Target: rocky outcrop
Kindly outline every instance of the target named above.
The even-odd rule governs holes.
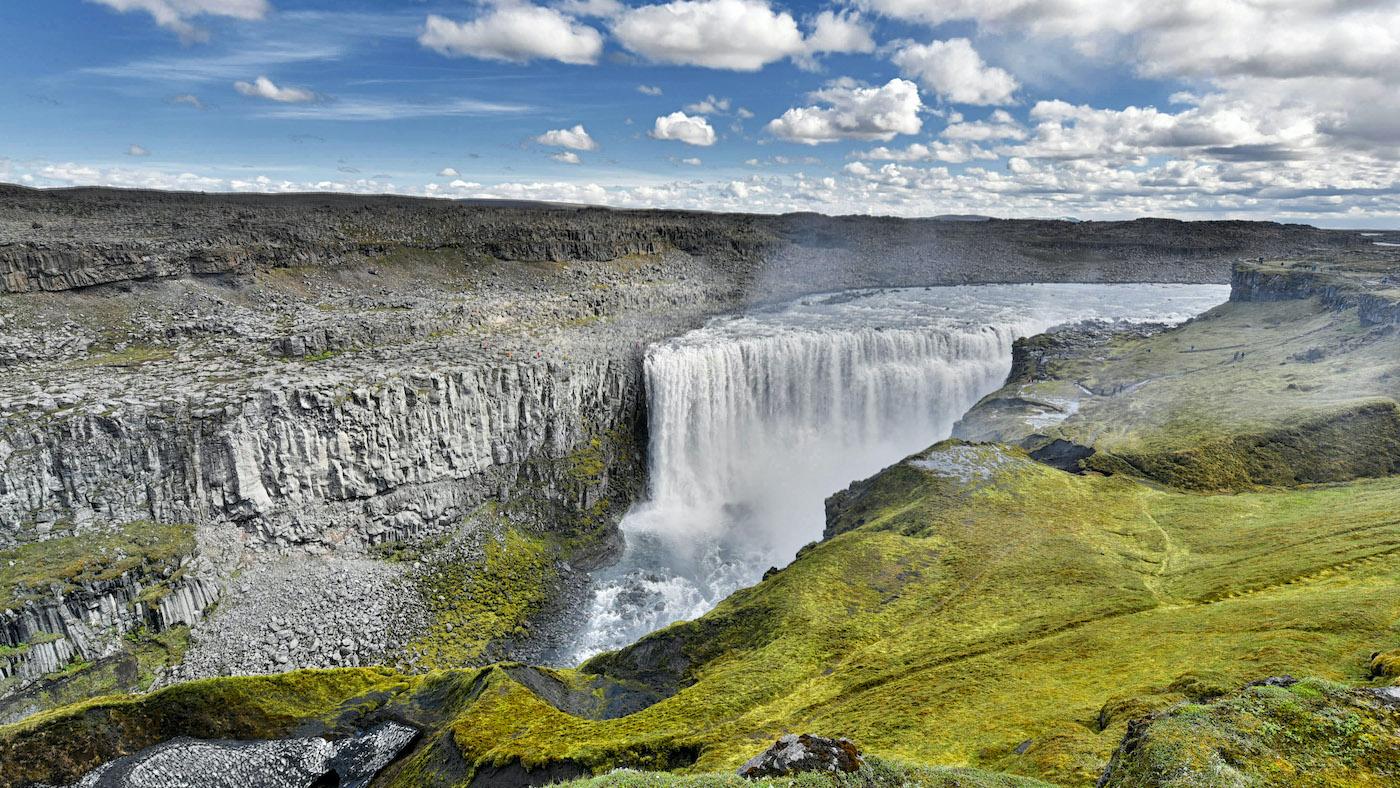
[[[985,397],[959,419],[952,429],[952,437],[970,441],[1012,443],[1035,449],[1044,442],[1039,432],[1063,421],[1078,411],[1081,397],[1094,392],[1083,390],[1075,380],[1062,380],[1056,369],[1061,363],[1106,354],[1110,342],[1116,339],[1142,339],[1167,330],[1166,324],[1098,321],[1083,321],[1079,323],[1055,327],[1041,334],[1019,339],[1013,344],[1011,369],[1002,387]],[[1075,453],[1069,446],[1056,447],[1055,456],[1063,458]]]
[[[0,540],[15,541],[24,522],[155,520],[165,522],[232,522],[243,528],[249,541],[262,547],[364,545],[423,534],[491,497],[505,498],[520,487],[543,491],[582,511],[603,497],[609,478],[602,470],[580,475],[566,460],[596,435],[613,430],[633,434],[641,420],[643,393],[639,365],[625,357],[592,360],[462,367],[391,376],[351,388],[312,382],[282,388],[269,384],[223,403],[210,391],[201,399],[125,406],[110,412],[79,411],[43,418],[9,420],[0,435]]]
[[[1400,325],[1400,273],[1395,272],[1400,263],[1381,260],[1372,267],[1349,267],[1344,272],[1324,261],[1275,264],[1241,264],[1234,268],[1231,281],[1231,300],[1240,302],[1296,300],[1318,298],[1327,308],[1338,310],[1355,308],[1363,325]]]
[[[1319,785],[1391,785],[1400,767],[1400,694],[1397,688],[1353,688],[1319,679],[1297,679],[1281,676],[1255,681],[1241,690],[1205,703],[1182,704],[1132,722],[1098,782],[1099,788],[1147,788],[1193,785],[1228,785],[1293,786],[1305,775],[1308,783]]]
[[[315,737],[262,741],[205,741],[181,737],[104,764],[79,780],[70,788],[163,788],[174,785],[195,785],[218,788],[362,788],[417,739],[418,731],[410,726],[388,720],[367,731],[337,740]]]
[[[8,697],[51,675],[60,673],[71,664],[95,662],[117,654],[125,636],[142,631],[160,632],[178,625],[194,626],[219,597],[220,587],[206,563],[195,557],[184,557],[175,562],[139,567],[108,581],[89,583],[75,590],[48,595],[0,612],[0,698]]]
[[[183,194],[93,189],[43,191],[0,185],[0,290],[7,292],[57,291],[114,282],[214,275],[248,276],[256,271],[293,266],[335,266],[401,249],[458,251],[463,258],[537,262],[605,260],[678,251],[724,263],[736,275],[759,284],[765,295],[855,287],[1002,281],[1225,281],[1231,261],[1369,245],[1358,233],[1261,222],[1184,222],[1157,219],[1117,222],[1011,220],[965,221],[801,214],[773,216],[672,211],[641,211],[523,203],[470,202],[388,196]]]
[[[738,776],[753,779],[776,778],[787,777],[806,772],[820,772],[833,773],[857,771],[864,760],[853,743],[845,738],[832,739],[808,734],[795,735],[789,734],[781,737],[765,751],[755,756],[738,769]]]

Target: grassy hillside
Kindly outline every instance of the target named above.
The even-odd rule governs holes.
[[[94,701],[0,730],[0,779],[62,781],[110,757],[174,735],[253,737],[347,731],[385,717],[410,720],[428,731],[418,748],[379,777],[379,785],[454,785],[511,770],[538,780],[601,776],[580,785],[726,785],[733,769],[784,731],[847,736],[873,755],[883,777],[850,785],[911,781],[930,784],[1019,785],[1017,775],[1064,785],[1093,785],[1136,719],[1161,714],[1131,730],[1145,744],[1118,756],[1114,784],[1194,785],[1219,760],[1245,780],[1314,770],[1365,785],[1400,769],[1400,751],[1367,732],[1388,712],[1375,705],[1349,711],[1351,687],[1394,682],[1385,653],[1400,648],[1400,451],[1390,436],[1400,358],[1394,327],[1362,325],[1354,309],[1296,300],[1233,303],[1181,329],[1112,346],[1106,355],[1062,360],[1057,392],[1070,380],[1089,390],[1077,412],[1048,433],[1097,450],[1082,476],[1034,461],[1023,447],[946,441],[840,493],[829,504],[828,538],[758,585],[738,592],[701,619],[678,624],[574,670],[551,671],[508,665],[407,676],[377,669],[196,682],[144,697]],[[1317,677],[1296,687],[1238,690],[1253,680],[1284,674]],[[619,767],[684,772],[685,779],[609,772]],[[943,767],[974,767],[961,776]]]

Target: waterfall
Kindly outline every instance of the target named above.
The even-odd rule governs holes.
[[[784,565],[803,544],[821,537],[825,496],[947,436],[956,420],[981,397],[1000,386],[1009,370],[1013,340],[1068,321],[1093,318],[1178,322],[1226,299],[1227,286],[1022,285],[930,288],[852,293],[804,300],[755,314],[717,319],[704,328],[650,348],[645,360],[650,429],[650,489],[647,501],[637,504],[621,524],[627,544],[622,561],[594,576],[587,621],[564,663],[619,646],[670,622],[699,615],[733,590],[756,582],[768,567]]]

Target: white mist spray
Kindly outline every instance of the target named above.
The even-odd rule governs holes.
[[[623,645],[672,621],[699,615],[733,590],[756,581],[769,566],[786,564],[803,544],[821,537],[825,496],[947,436],[958,417],[1006,378],[1014,339],[1081,318],[1180,321],[1224,300],[1229,288],[1215,286],[1021,285],[934,288],[854,293],[806,299],[767,312],[715,320],[705,328],[651,348],[645,360],[650,412],[650,496],[629,513],[622,526],[628,544],[622,561],[594,578],[588,621],[566,662]]]

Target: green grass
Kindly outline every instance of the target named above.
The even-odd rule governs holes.
[[[331,671],[300,671],[273,676],[208,679],[176,685],[147,696],[118,696],[93,699],[31,717],[13,725],[0,727],[0,785],[22,785],[30,782],[63,784],[100,764],[115,752],[132,752],[181,734],[202,738],[274,738],[333,730],[342,705],[349,704],[349,710],[363,712],[377,695],[403,690],[409,681],[384,669],[348,669]]]
[[[28,689],[20,696],[0,701],[0,717],[7,717],[22,709],[33,708],[50,709],[96,697],[123,692],[138,692],[146,690],[152,683],[161,669],[179,662],[189,643],[189,629],[184,626],[177,626],[159,633],[151,633],[144,630],[128,633],[116,654],[90,663],[80,671],[70,671],[67,675],[50,677],[51,680]]]
[[[100,366],[129,367],[152,362],[167,360],[174,355],[174,349],[163,347],[154,347],[135,345],[122,350],[98,351],[66,364],[71,368],[80,368]]]
[[[975,491],[905,465],[878,476],[866,500],[875,508],[851,507],[843,516],[867,521],[817,547],[755,588],[740,592],[703,619],[669,628],[649,642],[678,644],[685,686],[670,698],[626,718],[595,720],[566,715],[496,668],[471,679],[474,689],[444,703],[425,678],[338,672],[202,682],[177,687],[184,711],[222,735],[270,735],[300,719],[328,719],[355,696],[389,690],[435,711],[435,741],[474,763],[544,765],[566,759],[603,772],[619,766],[703,772],[729,771],[784,731],[850,736],[876,757],[1019,773],[1066,784],[1091,785],[1134,715],[1242,685],[1253,678],[1287,672],[1363,681],[1371,652],[1395,644],[1400,608],[1399,567],[1384,545],[1397,539],[1400,479],[1385,479],[1297,490],[1214,496],[1167,491],[1121,477],[1076,477],[1015,457]],[[138,714],[123,700],[105,702],[144,725],[191,731],[184,717],[167,714],[173,697],[161,692]],[[595,663],[618,673],[634,652]],[[1236,571],[1246,582],[1222,596],[1221,582]],[[41,742],[0,728],[0,743]],[[58,717],[48,716],[25,730],[50,730]],[[101,702],[72,713],[91,720]]]
[[[138,521],[107,530],[28,543],[0,551],[0,610],[14,608],[29,600],[51,597],[55,591],[66,594],[88,584],[113,580],[138,567],[159,565],[171,568],[194,550],[194,527],[182,524],[172,525]]]

